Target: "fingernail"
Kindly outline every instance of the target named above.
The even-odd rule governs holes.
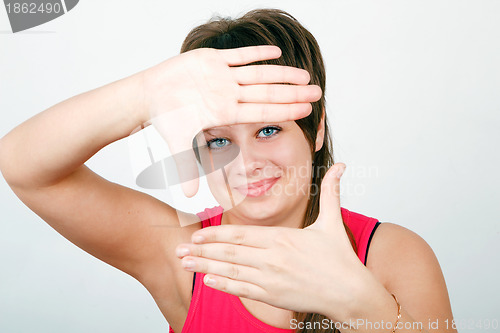
[[[205,284],[208,286],[215,286],[216,280],[208,276],[205,276],[204,279]]]
[[[181,257],[184,256],[188,255],[189,253],[189,249],[184,247],[180,247],[182,248],[178,248],[176,251],[177,256]]]
[[[202,243],[205,239],[204,237],[200,235],[197,235],[193,237],[193,242],[196,243]]]

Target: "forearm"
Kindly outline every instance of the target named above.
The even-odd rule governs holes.
[[[10,186],[25,187],[30,188],[48,186],[56,183],[70,174],[101,149],[111,143],[127,136],[136,128],[146,121],[142,107],[142,84],[141,72],[128,77],[73,97],[57,104],[27,120],[15,128],[0,140],[0,168],[4,177]]]

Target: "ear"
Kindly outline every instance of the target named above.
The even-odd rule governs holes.
[[[320,150],[322,148],[324,140],[325,128],[325,123],[324,125],[325,117],[325,109],[323,109],[321,120],[318,126],[318,128],[316,140],[315,145],[315,150],[316,152]]]

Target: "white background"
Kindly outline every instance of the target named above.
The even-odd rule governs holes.
[[[12,34],[4,7],[0,8],[0,137],[28,118],[65,99],[140,71],[177,54],[183,39],[190,29],[206,21],[215,13],[231,17],[259,7],[275,7],[288,11],[312,32],[320,44],[327,67],[327,106],[334,139],[335,160],[346,163],[347,169],[343,182],[342,206],[356,212],[401,225],[416,232],[431,245],[441,265],[447,283],[455,320],[475,323],[487,319],[500,319],[499,258],[500,250],[498,157],[500,100],[500,1],[427,0],[423,1],[181,1],[110,1],[82,0],[71,12],[55,20],[22,33]],[[167,332],[167,324],[147,290],[134,279],[84,252],[62,237],[22,204],[0,176],[0,332]],[[124,139],[105,148],[88,161],[87,165],[107,179],[136,189],[128,142]],[[207,195],[195,205],[211,207]],[[160,198],[166,195],[160,191],[145,191]],[[459,331],[483,331],[478,328]]]

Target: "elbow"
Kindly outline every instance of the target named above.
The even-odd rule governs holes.
[[[1,138],[0,139],[0,172],[3,177],[10,186],[10,183],[6,176],[6,167],[7,161],[8,159],[6,146],[5,141],[5,136]]]
[[[4,142],[5,140],[5,136],[1,138],[0,139],[0,172],[5,179],[4,172],[5,156],[5,146]]]
[[[13,171],[16,169],[12,162],[12,156],[10,152],[7,135],[0,139],[0,172],[2,176],[10,187],[12,188],[17,185],[13,178]]]

